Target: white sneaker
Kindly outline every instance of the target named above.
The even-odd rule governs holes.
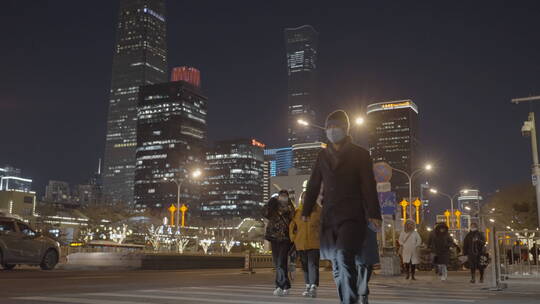
[[[317,286],[314,284],[312,284],[310,288],[309,293],[308,293],[310,297],[315,298],[317,297]]]
[[[278,287],[274,290],[273,295],[276,296],[283,296],[283,290],[280,288]]]
[[[302,292],[302,296],[307,297],[311,296],[310,295],[311,284],[310,286],[310,284],[306,284],[306,287],[303,293]]]
[[[285,289],[283,290],[282,291],[282,296],[284,296],[289,295],[290,291],[290,289]]]

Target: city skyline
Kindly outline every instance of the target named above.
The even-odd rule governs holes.
[[[429,29],[422,26],[431,14],[407,8],[386,27],[363,13],[354,27],[345,27],[354,20],[331,18],[334,23],[324,18],[323,9],[314,9],[306,13],[280,17],[270,23],[270,14],[283,8],[282,4],[266,4],[260,9],[248,5],[242,12],[249,11],[261,20],[248,19],[254,26],[269,23],[259,29],[265,39],[255,37],[257,43],[265,42],[262,48],[252,44],[253,51],[265,58],[256,69],[248,66],[253,62],[245,43],[237,40],[251,32],[222,18],[207,26],[197,26],[196,19],[188,16],[201,8],[191,3],[186,12],[180,12],[180,4],[170,2],[168,6],[168,17],[174,20],[167,30],[178,33],[189,24],[196,33],[186,33],[196,47],[180,48],[174,39],[170,39],[178,53],[171,62],[196,66],[202,70],[204,90],[215,101],[209,119],[209,136],[212,141],[241,136],[259,138],[270,146],[284,146],[285,142],[272,134],[286,134],[286,98],[286,67],[284,58],[283,29],[309,23],[321,33],[319,39],[322,83],[326,86],[319,121],[323,121],[324,115],[334,108],[346,108],[352,116],[374,101],[412,98],[423,112],[421,144],[429,147],[424,158],[433,162],[439,169],[430,180],[451,192],[461,186],[477,187],[486,193],[506,184],[530,180],[530,143],[522,137],[519,130],[529,108],[510,104],[509,98],[539,93],[540,89],[533,80],[539,62],[534,55],[540,48],[535,42],[532,46],[511,49],[505,45],[527,40],[538,27],[521,16],[528,13],[518,6],[508,9],[495,2],[481,17],[481,24],[470,23],[475,19],[458,4],[443,11],[443,7],[431,7],[442,20]],[[85,16],[70,17],[62,21],[75,25],[50,37],[59,47],[56,54],[22,52],[28,57],[17,66],[8,62],[2,88],[2,127],[13,131],[6,136],[0,158],[3,162],[22,169],[34,180],[35,188],[41,194],[48,180],[82,181],[93,173],[96,161],[102,154],[110,67],[117,5],[108,4],[88,8],[104,21],[91,31],[83,31]],[[53,23],[50,28],[32,29],[27,39],[20,40],[20,31],[7,36],[8,42],[39,45],[41,33],[50,33],[58,25]],[[64,13],[59,7],[70,4],[60,2],[44,7],[40,4],[31,4],[27,11],[30,18],[43,9],[51,16]],[[331,9],[328,14],[350,17],[361,8],[350,7],[350,13],[343,9]],[[417,30],[417,34],[399,35],[400,29],[393,27],[407,19],[406,31]],[[38,90],[23,91],[19,82],[36,83]],[[389,16],[374,5],[364,9],[381,17]],[[212,43],[203,41],[219,30],[223,34]],[[16,11],[19,4],[15,1],[7,1],[8,11]],[[261,109],[258,117],[241,118],[255,109]],[[80,76],[78,85],[69,82],[74,74]],[[62,43],[68,34],[74,39],[70,44]],[[510,153],[515,154],[511,163],[504,163]],[[18,56],[5,48],[5,57]],[[471,33],[464,33],[467,21],[472,29]],[[501,20],[491,16],[504,13],[506,17]],[[31,67],[38,67],[33,74],[25,73]],[[484,134],[498,133],[497,140]],[[50,60],[42,60],[44,54],[53,55]],[[498,140],[503,140],[507,144],[499,148]],[[77,37],[80,32],[85,32],[89,37]],[[219,44],[223,47],[214,49],[209,46]],[[77,51],[67,55],[64,49]],[[91,58],[92,67],[83,58]],[[211,58],[217,51],[219,59]],[[255,70],[260,77],[252,77]],[[60,66],[51,62],[64,62]],[[207,17],[215,17],[211,11]]]

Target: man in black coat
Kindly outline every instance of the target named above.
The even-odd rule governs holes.
[[[348,134],[350,125],[347,114],[342,109],[329,114],[326,123],[326,134],[330,143],[327,148],[320,152],[308,184],[302,216],[306,220],[311,213],[322,186],[323,190],[323,206],[321,218],[321,258],[332,261],[334,277],[340,298],[342,304],[357,303],[368,303],[367,286],[368,275],[361,267],[361,258],[366,230],[369,222],[378,230],[381,225],[381,214],[373,171],[373,163],[368,151],[352,143]],[[359,290],[366,291],[359,295]]]

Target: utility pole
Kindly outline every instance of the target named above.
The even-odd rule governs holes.
[[[533,160],[532,171],[532,181],[536,191],[536,195],[538,214],[538,224],[540,227],[540,180],[539,182],[540,174],[540,170],[538,158],[538,153],[537,140],[535,120],[535,113],[531,110],[528,116],[528,120],[524,122],[523,126],[521,130],[523,136],[531,136],[532,156]],[[518,104],[522,102],[527,102],[540,101],[540,96],[530,96],[532,97],[518,98],[511,99],[512,103]]]

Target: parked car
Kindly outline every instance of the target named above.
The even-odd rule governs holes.
[[[60,252],[60,247],[58,242],[37,232],[21,219],[15,216],[0,213],[0,265],[7,270],[13,269],[17,265],[23,264],[40,266],[44,270],[53,270],[59,260]]]

